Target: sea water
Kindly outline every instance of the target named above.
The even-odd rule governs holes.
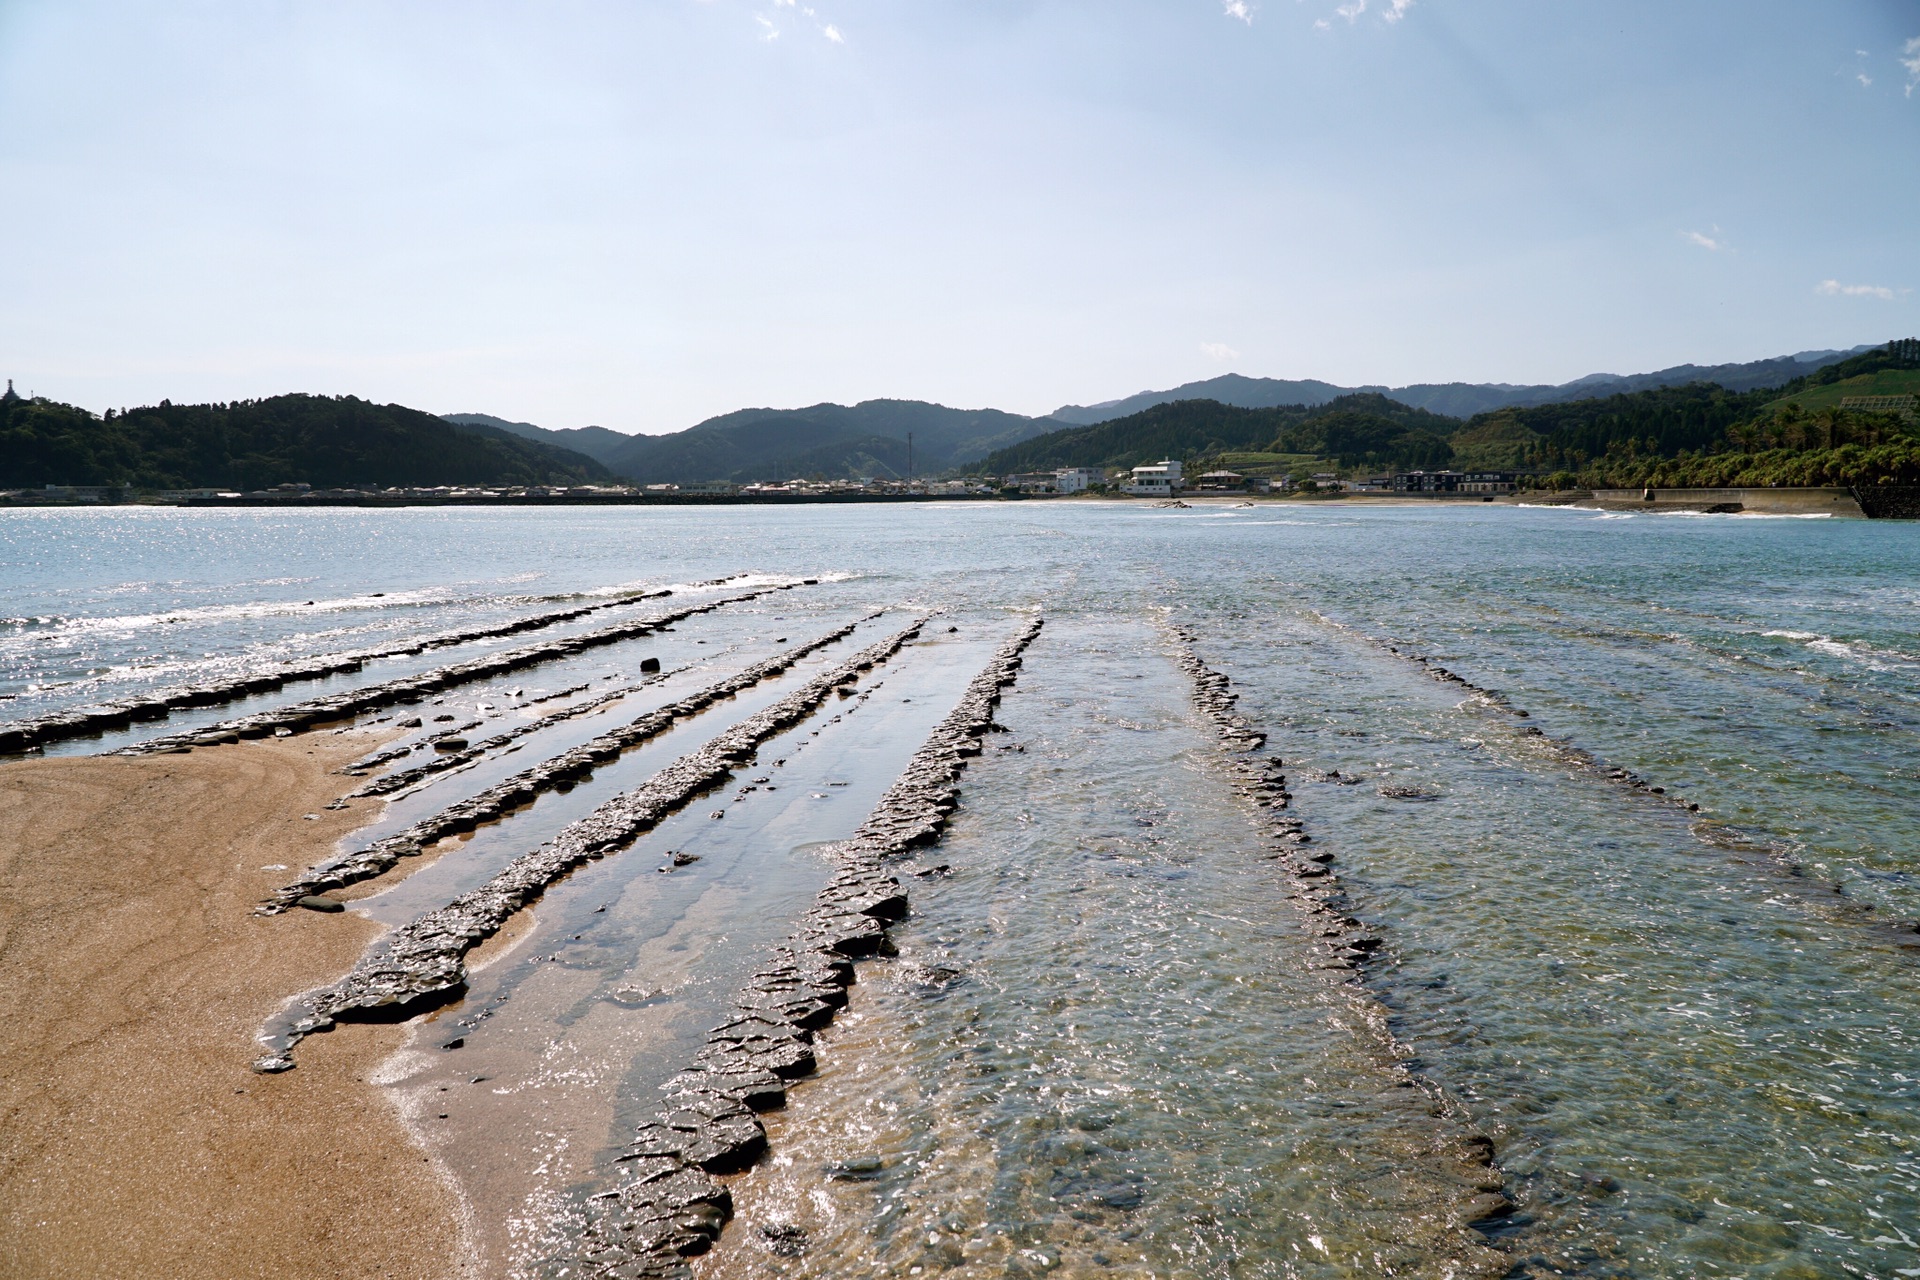
[[[1920,1275],[1920,995],[1906,921],[1920,913],[1920,533],[1898,523],[1325,502],[1175,510],[1079,501],[792,507],[316,510],[36,509],[0,514],[0,719],[520,616],[634,588],[677,588],[739,573],[821,580],[593,654],[586,676],[632,678],[642,655],[722,675],[778,637],[808,638],[876,608],[945,610],[925,639],[866,681],[857,713],[836,703],[773,746],[797,781],[694,811],[561,887],[467,998],[424,1024],[393,1085],[498,1236],[487,1268],[532,1274],[613,1150],[740,977],[802,911],[825,872],[816,850],[852,827],[1018,610],[1050,618],[1000,716],[1009,732],[968,769],[954,829],[921,859],[948,871],[914,879],[898,959],[866,965],[847,1014],[821,1037],[821,1070],[770,1123],[772,1157],[733,1183],[740,1217],[702,1267],[711,1275],[1100,1273],[1211,1276],[1522,1274],[1791,1277]],[[1183,624],[1288,766],[1296,812],[1342,878],[1345,907],[1385,944],[1358,983],[1328,982],[1167,649],[1166,622]],[[378,919],[422,909],[707,737],[732,713],[690,724],[593,780],[483,830],[421,877],[366,899]],[[1493,1137],[1511,1214],[1464,1226],[1479,1189],[1435,1152],[1473,1131]],[[431,809],[503,775],[492,760],[404,800]],[[1408,654],[1430,658],[1506,704],[1433,679]],[[499,1147],[504,1132],[548,1143],[532,1162]],[[667,849],[699,849],[700,862],[659,875]],[[1610,768],[1639,775],[1666,795],[1621,786]],[[452,662],[520,637],[423,657]],[[470,1022],[459,1053],[426,1052]]]

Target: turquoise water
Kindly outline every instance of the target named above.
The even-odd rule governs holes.
[[[701,1267],[712,1274],[932,1274],[1814,1276],[1920,1275],[1920,1016],[1910,921],[1920,907],[1920,527],[1890,523],[1476,507],[1273,506],[1162,511],[1124,504],[1021,503],[900,508],[0,512],[0,717],[522,614],[611,590],[757,573],[824,581],[594,655],[586,675],[631,673],[641,655],[722,666],[777,634],[814,635],[876,606],[945,607],[965,645],[904,653],[891,673],[925,700],[957,695],[971,651],[1034,605],[1051,617],[1001,715],[1012,733],[971,767],[954,831],[924,857],[950,874],[916,881],[898,960],[868,965],[847,1016],[822,1036],[821,1071],[773,1125],[774,1157],[734,1185],[741,1218]],[[465,1050],[501,1063],[488,1104],[433,1139],[485,1218],[512,1224],[487,1266],[508,1275],[567,1225],[567,1206],[713,1000],[805,904],[820,873],[804,851],[857,825],[865,801],[812,798],[877,794],[925,729],[908,703],[802,727],[818,779],[735,801],[754,821],[663,828],[534,912],[542,931],[438,1023],[497,1007]],[[1385,942],[1357,991],[1311,970],[1304,934],[1167,656],[1163,620],[1182,622],[1287,763],[1297,812],[1344,879],[1347,908]],[[430,872],[368,901],[377,914],[425,905],[716,732],[753,698],[479,834]],[[1472,1131],[1491,1135],[1516,1213],[1476,1230],[1462,1224],[1482,1187],[1435,1152]],[[1427,656],[1530,715],[1505,715],[1367,638]],[[570,1154],[524,1165],[488,1146],[488,1131],[554,1136]],[[507,767],[492,761],[405,799],[408,813],[472,793]],[[515,974],[545,937],[584,951],[537,982]],[[704,841],[693,875],[656,875],[663,849]],[[832,1182],[826,1164],[879,1156],[876,1179]],[[1699,811],[1618,785],[1613,766],[1644,777]],[[398,1070],[395,1087],[416,1103],[442,1086]]]

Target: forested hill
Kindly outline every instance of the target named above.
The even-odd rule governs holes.
[[[614,471],[642,483],[779,480],[796,476],[829,477],[907,475],[907,436],[913,436],[913,471],[924,473],[973,462],[996,449],[1048,430],[1049,422],[995,410],[962,410],[921,401],[873,400],[849,406],[822,404],[795,410],[747,409],[712,418],[683,431],[665,435],[631,437],[626,445],[598,454]]]
[[[215,487],[246,490],[286,483],[307,483],[316,487],[556,484],[609,480],[610,472],[590,458],[489,427],[461,426],[404,406],[374,404],[355,398],[291,394],[255,401],[194,405],[162,404],[99,417],[83,409],[42,399],[0,399],[0,489],[49,485],[116,485],[147,489]]]
[[[1344,467],[1439,467],[1453,457],[1447,437],[1461,426],[1461,421],[1404,405],[1377,393],[1347,395],[1315,407],[1240,408],[1210,400],[1190,400],[1158,405],[1117,420],[1055,431],[991,454],[978,469],[996,475],[1078,466],[1125,468],[1165,458],[1191,460],[1236,452],[1322,456]]]
[[[990,455],[979,469],[995,475],[1078,466],[1124,468],[1169,457],[1194,467],[1221,464],[1257,475],[1327,465],[1348,472],[1442,467],[1529,471],[1561,487],[1902,483],[1920,482],[1920,430],[1909,417],[1841,408],[1845,397],[1920,395],[1920,342],[1908,339],[1863,353],[1771,388],[1735,392],[1706,382],[1479,414],[1465,423],[1369,393],[1344,396],[1317,407],[1240,408],[1208,400],[1177,401],[1098,424],[1054,431]]]
[[[1911,482],[1920,451],[1911,425],[1891,416],[1840,409],[1845,396],[1920,395],[1920,345],[1909,339],[1865,352],[1778,387],[1736,392],[1706,383],[1558,404],[1502,410],[1476,417],[1452,438],[1457,450],[1470,444],[1479,452],[1481,463],[1561,474],[1564,482],[1609,487],[1645,484],[1855,484],[1887,478]]]

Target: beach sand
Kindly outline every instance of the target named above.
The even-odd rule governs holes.
[[[464,1274],[457,1198],[369,1076],[405,1037],[400,1026],[351,1026],[307,1041],[297,1070],[276,1077],[252,1074],[256,1029],[288,996],[345,972],[377,929],[354,913],[254,917],[252,907],[287,874],[264,866],[305,867],[372,812],[372,800],[333,812],[322,807],[355,784],[329,771],[366,750],[367,739],[316,734],[142,758],[55,758],[0,765],[0,1277],[450,1277]]]

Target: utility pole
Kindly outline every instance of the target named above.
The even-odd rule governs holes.
[[[908,465],[908,478],[911,479],[914,473],[913,462],[913,433],[908,432],[907,437],[908,455],[907,459]]]

